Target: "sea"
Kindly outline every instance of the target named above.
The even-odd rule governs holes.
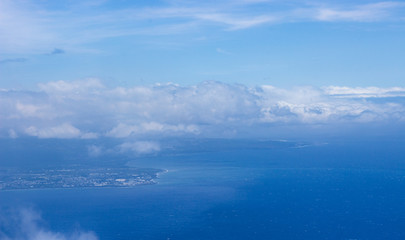
[[[154,168],[166,170],[159,175],[158,184],[137,186],[130,188],[92,188],[20,190],[0,191],[0,238],[17,239],[19,229],[10,225],[8,214],[23,209],[30,209],[40,216],[35,228],[65,236],[72,236],[72,232],[91,231],[99,239],[133,239],[190,240],[217,239],[221,240],[270,239],[405,239],[405,138],[376,138],[363,139],[338,138],[321,141],[252,140],[230,140],[214,139],[181,141],[164,145],[161,152],[147,155],[132,155],[124,156],[108,154],[101,161],[111,158],[119,160],[127,166]],[[42,154],[37,146],[28,146],[23,142],[7,142],[3,140],[2,145],[10,149],[1,151],[3,167],[11,166],[13,162],[10,158],[20,159],[18,165],[30,167],[35,158],[45,159],[46,165],[59,164],[74,158],[68,152],[84,144],[61,140],[57,143],[37,141],[42,146],[57,146]],[[39,157],[22,154],[18,146],[32,148]],[[89,164],[97,164],[98,159],[91,159]],[[67,149],[60,151],[61,146],[72,146]]]

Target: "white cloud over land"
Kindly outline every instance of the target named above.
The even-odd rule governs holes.
[[[159,143],[151,141],[136,141],[134,142],[128,142],[124,143],[119,146],[120,150],[123,152],[131,151],[135,153],[140,154],[150,153],[159,152],[161,148],[160,147]]]
[[[323,88],[299,87],[284,89],[268,85],[251,88],[243,85],[227,84],[216,82],[205,82],[187,87],[174,84],[157,84],[152,86],[116,87],[106,87],[97,78],[70,82],[60,81],[41,84],[38,91],[19,91],[4,89],[0,91],[0,123],[0,133],[2,137],[15,137],[31,136],[42,138],[80,138],[84,139],[101,137],[122,138],[134,138],[176,136],[223,136],[230,133],[237,135],[239,131],[277,124],[290,125],[327,125],[357,123],[405,123],[405,88],[396,87],[390,88],[367,87],[363,88],[353,88],[341,86],[328,86]],[[130,148],[139,152],[136,146]]]

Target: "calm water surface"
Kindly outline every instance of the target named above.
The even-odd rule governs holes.
[[[94,231],[100,239],[291,239],[405,239],[405,152],[401,141],[360,141],[351,143],[339,142],[295,148],[290,147],[271,149],[231,149],[220,151],[184,152],[180,154],[170,154],[133,160],[127,165],[167,169],[168,173],[160,175],[159,184],[127,188],[85,189],[56,189],[0,192],[0,204],[3,209],[29,207],[41,212],[44,226],[53,231],[70,232],[79,229]]]

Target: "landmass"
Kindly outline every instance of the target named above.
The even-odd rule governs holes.
[[[28,170],[24,171],[15,169],[10,170],[10,169],[0,171],[0,190],[27,189],[52,188],[74,188],[97,187],[132,187],[138,185],[153,184],[157,183],[156,179],[159,173],[164,172],[159,169],[152,169],[124,167],[122,168],[68,168],[56,169]]]

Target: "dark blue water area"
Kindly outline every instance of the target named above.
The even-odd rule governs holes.
[[[125,188],[22,190],[0,192],[0,204],[2,209],[30,208],[42,214],[41,226],[49,231],[67,233],[78,230],[92,231],[101,239],[287,239],[405,239],[405,140],[368,140],[342,141],[338,140],[313,144],[273,148],[242,148],[210,151],[173,153],[137,158],[127,164],[133,166],[163,168],[169,171],[160,175],[159,184]]]

